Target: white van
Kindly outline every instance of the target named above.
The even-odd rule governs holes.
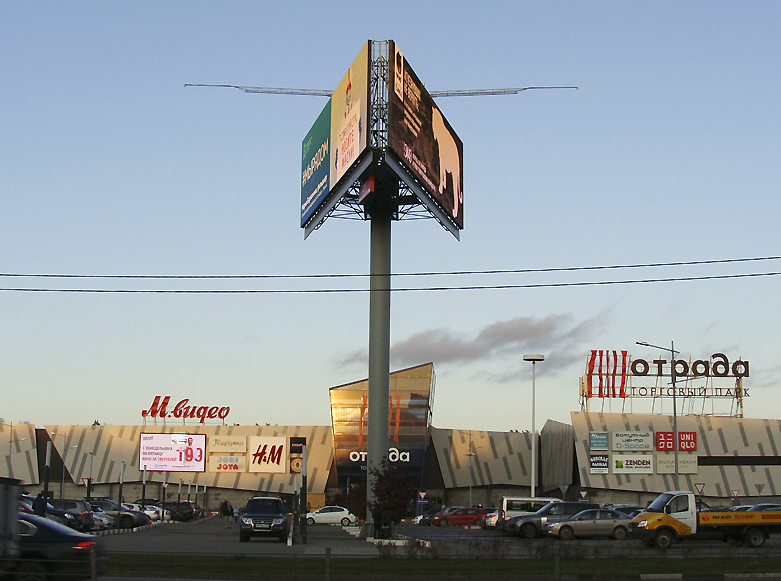
[[[552,502],[561,502],[561,499],[544,497],[528,497],[502,496],[500,499],[496,528],[503,529],[506,522],[512,517],[522,515],[532,514]]]

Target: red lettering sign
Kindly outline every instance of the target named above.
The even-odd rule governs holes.
[[[674,447],[673,443],[674,441],[673,436],[673,432],[656,432],[656,449],[660,451],[673,451]]]
[[[230,412],[230,407],[206,406],[190,406],[187,398],[179,401],[175,406],[173,410],[169,412],[167,408],[170,401],[170,396],[166,396],[162,398],[158,395],[154,399],[150,408],[141,412],[143,418],[151,417],[164,419],[169,417],[188,419],[198,419],[203,424],[206,418],[213,419],[218,418],[224,420]]]
[[[697,432],[678,432],[678,451],[697,451]],[[674,451],[674,441],[673,432],[656,432],[656,449],[660,451]]]

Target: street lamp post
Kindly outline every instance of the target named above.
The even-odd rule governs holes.
[[[674,351],[674,342],[672,341],[669,349],[644,342],[635,342],[639,345],[655,348],[664,351],[669,351],[671,355],[670,367],[671,379],[671,383],[673,390],[673,440],[674,462],[674,488],[679,491],[679,462],[678,451],[679,445],[678,440],[676,390],[675,357],[681,352]]]
[[[535,414],[536,400],[535,396],[536,388],[536,363],[544,360],[544,356],[540,354],[528,354],[523,356],[524,361],[530,361],[532,364],[533,372],[532,395],[532,427],[531,431],[532,441],[532,450],[531,467],[532,471],[531,480],[531,497],[536,497],[536,484],[537,476],[536,453],[536,431]]]

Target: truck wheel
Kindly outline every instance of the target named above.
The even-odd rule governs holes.
[[[562,540],[571,540],[574,536],[574,532],[572,528],[568,526],[565,526],[560,529],[559,534],[559,538]]]
[[[765,537],[762,531],[755,527],[750,527],[746,532],[743,539],[746,545],[751,548],[757,548],[762,547],[765,541]]]
[[[662,549],[666,549],[672,546],[674,542],[673,535],[669,531],[665,530],[661,530],[656,534],[655,539],[655,546]]]
[[[521,526],[519,533],[520,533],[520,537],[527,539],[532,539],[536,538],[537,534],[537,530],[534,524],[530,523],[526,523]]]
[[[628,533],[627,529],[621,526],[619,526],[614,529],[612,537],[616,540],[623,540],[627,538],[628,534]]]

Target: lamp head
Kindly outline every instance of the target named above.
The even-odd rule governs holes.
[[[533,363],[535,363],[539,361],[544,361],[544,355],[540,354],[527,354],[523,356],[523,360],[525,361],[529,361]]]

